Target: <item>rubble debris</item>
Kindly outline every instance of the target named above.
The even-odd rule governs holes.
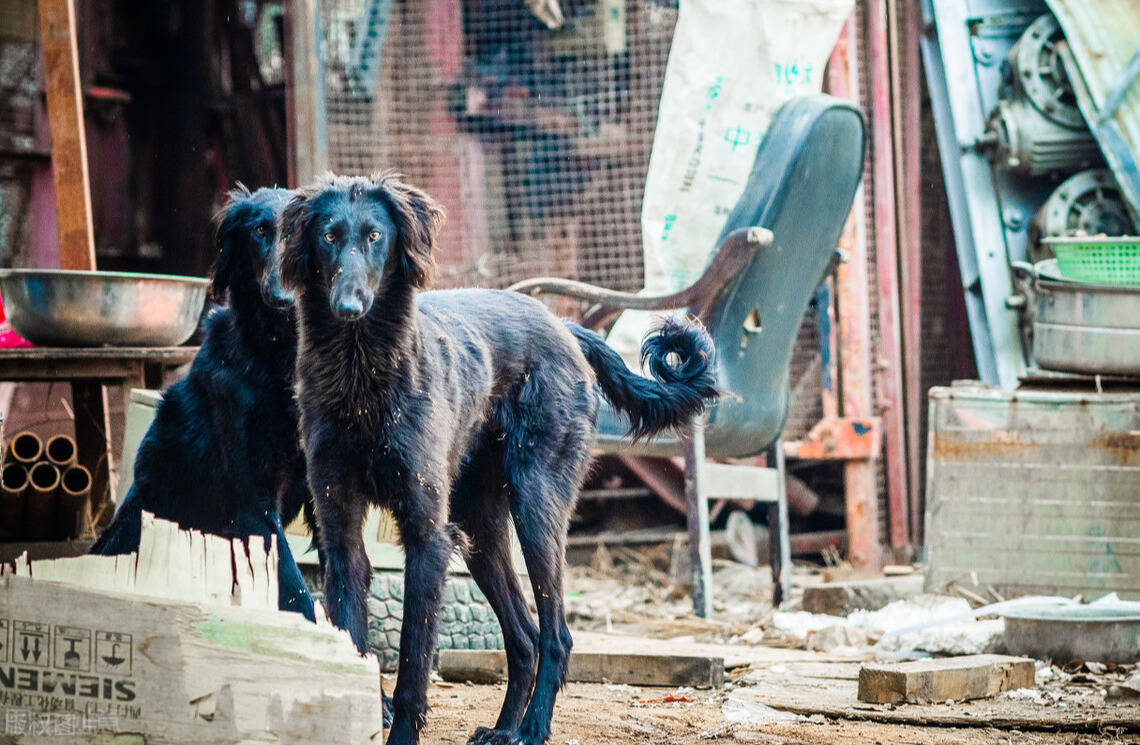
[[[806,720],[805,716],[775,709],[759,702],[754,696],[749,695],[747,689],[731,692],[722,705],[721,710],[726,720],[733,724],[767,724],[796,722]]]
[[[849,627],[845,625],[831,625],[823,628],[809,632],[806,639],[806,649],[842,655],[853,656],[859,654],[861,648],[867,646],[868,638],[865,630]]]
[[[953,656],[987,654],[997,654],[1005,651],[1004,636],[1005,625],[1003,619],[987,619],[981,620],[942,624],[910,633],[883,637],[876,646],[878,652],[902,652],[918,650],[932,654]]]
[[[837,616],[846,616],[857,610],[879,610],[893,601],[915,597],[923,593],[924,577],[920,574],[830,583],[806,587],[804,591],[802,608],[807,612]]]
[[[898,663],[872,663],[862,666],[859,675],[858,700],[872,703],[934,703],[948,701],[959,701],[993,697],[1006,691],[1033,687],[1035,683],[1035,662],[1031,659],[989,655],[973,655],[964,657],[921,660]]]

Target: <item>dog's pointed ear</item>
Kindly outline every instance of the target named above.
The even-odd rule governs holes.
[[[299,191],[290,200],[283,210],[279,218],[277,247],[281,281],[283,288],[297,294],[303,292],[309,268],[310,251],[306,238],[306,231],[311,195],[308,191]]]
[[[418,288],[425,288],[430,284],[435,266],[433,254],[436,237],[445,220],[443,207],[425,192],[403,181],[397,175],[383,175],[373,179],[388,202],[399,231],[395,245],[399,254],[399,267],[406,281]]]
[[[234,243],[236,232],[240,225],[242,204],[250,194],[249,189],[239,182],[226,196],[225,202],[212,218],[214,244],[217,250],[217,256],[212,274],[211,293],[215,300],[222,301],[235,278],[238,247]]]

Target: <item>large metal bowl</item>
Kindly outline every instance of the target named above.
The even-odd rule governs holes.
[[[177,346],[186,341],[194,332],[205,303],[209,280],[200,278],[120,272],[43,269],[0,269],[0,291],[5,312],[14,330],[33,344],[49,346]]]
[[[1098,607],[1094,604],[1089,606],[1041,607],[1018,608],[1003,613],[1005,624],[1004,640],[1009,654],[1030,656],[1039,659],[1050,659],[1061,664],[1077,659],[1118,664],[1129,664],[1140,661],[1140,614],[1131,608],[1111,607]]]

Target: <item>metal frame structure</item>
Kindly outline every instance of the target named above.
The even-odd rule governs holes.
[[[1051,190],[1047,182],[1016,182],[1009,174],[995,173],[981,148],[988,115],[996,102],[1002,60],[1030,22],[1048,9],[1038,0],[923,0],[923,21],[927,30],[920,41],[941,152],[946,186],[979,376],[985,382],[1012,389],[1027,366],[1026,354],[1019,331],[1017,310],[1006,304],[1014,285],[1008,262],[1025,258],[1026,232],[1032,215]]]

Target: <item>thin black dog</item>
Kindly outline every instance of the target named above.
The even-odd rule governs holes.
[[[229,306],[213,309],[206,319],[204,340],[187,376],[166,391],[138,450],[132,488],[91,551],[107,555],[138,550],[143,509],[192,529],[229,537],[261,536],[278,538],[279,608],[300,612],[313,621],[314,605],[282,530],[310,502],[297,433],[297,416],[293,393],[296,340],[292,317],[292,296],[281,286],[275,254],[278,217],[293,193],[283,189],[260,189],[251,193],[241,185],[230,193],[228,203],[215,218],[218,257],[211,286],[215,298],[229,297]]]
[[[495,729],[478,728],[471,742],[540,745],[548,739],[555,696],[564,683],[572,640],[562,612],[564,546],[571,510],[588,465],[600,392],[631,418],[631,431],[640,437],[687,424],[715,396],[711,341],[701,327],[668,321],[642,348],[653,380],[633,374],[597,334],[555,318],[537,301],[519,294],[492,290],[420,291],[430,280],[434,239],[444,214],[429,196],[390,173],[367,178],[328,177],[297,194],[282,215],[281,272],[285,287],[297,293],[299,341],[297,379],[302,438],[325,561],[325,590],[330,619],[349,632],[362,653],[367,649],[366,590],[371,572],[360,533],[368,505],[388,506],[395,516],[405,551],[405,593],[391,745],[416,743],[427,711],[426,692],[436,633],[436,619],[449,556],[469,540],[468,566],[500,620],[508,656],[509,683]],[[539,628],[532,623],[510,560],[508,537],[512,519],[526,560],[539,615]],[[665,359],[675,353],[680,363],[672,367]]]

